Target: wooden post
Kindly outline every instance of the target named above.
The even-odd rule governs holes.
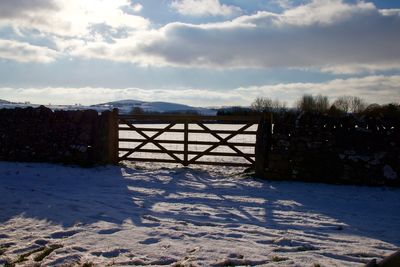
[[[188,166],[188,139],[189,131],[188,126],[188,122],[187,119],[184,123],[184,161],[183,159],[184,164],[182,165],[187,166]]]
[[[272,113],[263,113],[263,114],[258,125],[256,137],[255,154],[255,173],[256,177],[261,178],[265,178],[265,170],[268,165],[268,155],[271,148],[272,126]]]
[[[118,130],[119,124],[118,113],[118,109],[113,109],[109,114],[107,121],[108,123],[107,122],[108,132],[107,130],[108,135],[106,139],[107,145],[106,143],[107,151],[107,158],[106,163],[111,164],[117,164],[118,162],[118,146],[119,146],[118,142],[119,134]]]

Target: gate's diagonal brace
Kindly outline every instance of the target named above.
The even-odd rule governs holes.
[[[144,146],[149,143],[153,143],[155,145],[163,152],[164,152],[180,163],[182,163],[182,160],[166,149],[155,140],[155,138],[156,138],[162,134],[167,130],[171,128],[177,124],[174,123],[169,125],[150,137],[142,131],[138,129],[133,125],[125,120],[126,119],[121,119],[121,123],[122,122],[128,126],[128,127],[137,132],[146,139],[141,144],[137,146],[133,149],[129,151],[119,159],[123,160],[125,159],[129,156]]]
[[[220,142],[219,146],[224,145],[228,146],[230,148],[235,151],[238,155],[244,158],[252,164],[256,163],[255,162],[252,158],[246,155],[240,150],[233,145],[228,143],[227,140],[226,140],[214,132],[202,123],[197,123],[200,127],[204,129],[205,131],[213,136],[219,140]],[[238,132],[234,134],[230,139],[239,134],[241,134]],[[247,128],[243,130],[242,131],[242,132],[247,129]],[[252,126],[253,124],[249,125]]]
[[[236,135],[241,133],[253,125],[255,123],[251,123],[247,124],[242,127],[234,133],[231,134],[221,140],[220,141],[220,142],[213,145],[196,156],[191,159],[190,160],[188,163],[189,164],[193,163],[198,159],[214,149],[219,146],[227,144],[228,141]],[[198,124],[201,126],[199,123]]]
[[[130,123],[124,119],[120,119],[122,123],[126,124],[132,130],[137,132],[147,139],[133,149],[129,151],[124,155],[120,158],[122,159],[126,159],[128,156],[137,151],[144,146],[149,143],[154,139],[161,135],[163,133],[170,128],[174,126],[174,124],[171,124],[164,128],[159,130],[163,130],[155,134],[151,137],[147,136],[147,135],[140,131],[134,126]]]

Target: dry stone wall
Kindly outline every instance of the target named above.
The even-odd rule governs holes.
[[[108,143],[110,142],[109,137],[111,111],[106,111],[101,114],[94,110],[76,111],[53,111],[48,108],[43,106],[36,108],[28,108],[0,109],[0,160],[11,161],[40,162],[55,162],[88,165],[106,163],[111,163],[108,157],[109,153]]]
[[[400,118],[367,117],[369,116],[358,117],[350,115],[336,117],[318,114],[306,113],[287,112],[274,115],[274,125],[272,139],[272,147],[269,158],[267,177],[271,179],[288,179],[319,182],[379,185],[400,185]]]

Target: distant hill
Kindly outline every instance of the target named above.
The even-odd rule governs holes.
[[[0,104],[11,104],[11,102],[9,101],[4,100],[0,99]]]
[[[159,113],[168,112],[196,112],[203,115],[215,115],[216,111],[212,109],[188,106],[188,105],[166,102],[150,102],[135,100],[122,100],[118,101],[110,102],[100,104],[92,105],[91,108],[102,109],[107,109],[118,108],[120,113],[124,113],[126,114],[131,112],[133,108],[139,108],[145,112],[161,112]]]
[[[135,108],[140,108],[142,111],[147,112],[166,113],[164,112],[183,113],[195,113],[203,115],[216,115],[217,112],[216,109],[196,107],[181,104],[166,102],[149,102],[137,100],[119,100],[121,101],[116,101],[92,105],[91,106],[77,105],[47,105],[47,107],[56,110],[73,110],[94,109],[100,112],[105,110],[109,110],[114,108],[118,108],[120,114],[128,114]],[[38,107],[40,104],[32,104],[28,102],[22,103],[16,103],[0,99],[0,108],[9,108],[20,107],[22,108],[31,106],[32,107]]]

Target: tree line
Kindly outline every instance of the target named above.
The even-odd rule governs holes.
[[[356,114],[391,114],[396,116],[400,116],[400,105],[397,103],[392,103],[380,105],[375,103],[371,104],[367,103],[363,98],[355,96],[340,96],[332,102],[330,102],[328,97],[323,95],[313,95],[305,94],[295,102],[295,110],[306,112],[323,113],[334,115],[349,114],[347,113]],[[289,109],[286,104],[286,102],[282,102],[278,100],[273,100],[267,97],[257,97],[252,103],[250,108],[257,113],[264,112],[277,112],[288,111]]]
[[[393,103],[380,105],[375,103],[371,104],[367,103],[363,98],[355,96],[338,96],[332,103],[327,96],[321,95],[315,95],[305,94],[296,101],[294,108],[289,108],[286,102],[266,97],[258,97],[251,103],[250,107],[244,107],[236,106],[217,109],[217,115],[256,115],[265,112],[279,113],[293,111],[309,112],[333,115],[356,114],[364,115],[363,114],[375,115],[382,114],[389,116],[400,117],[400,105],[397,103]],[[129,114],[162,114],[175,115],[180,114],[201,115],[195,110],[186,110],[162,112],[152,111],[146,111],[139,107],[134,107]]]

